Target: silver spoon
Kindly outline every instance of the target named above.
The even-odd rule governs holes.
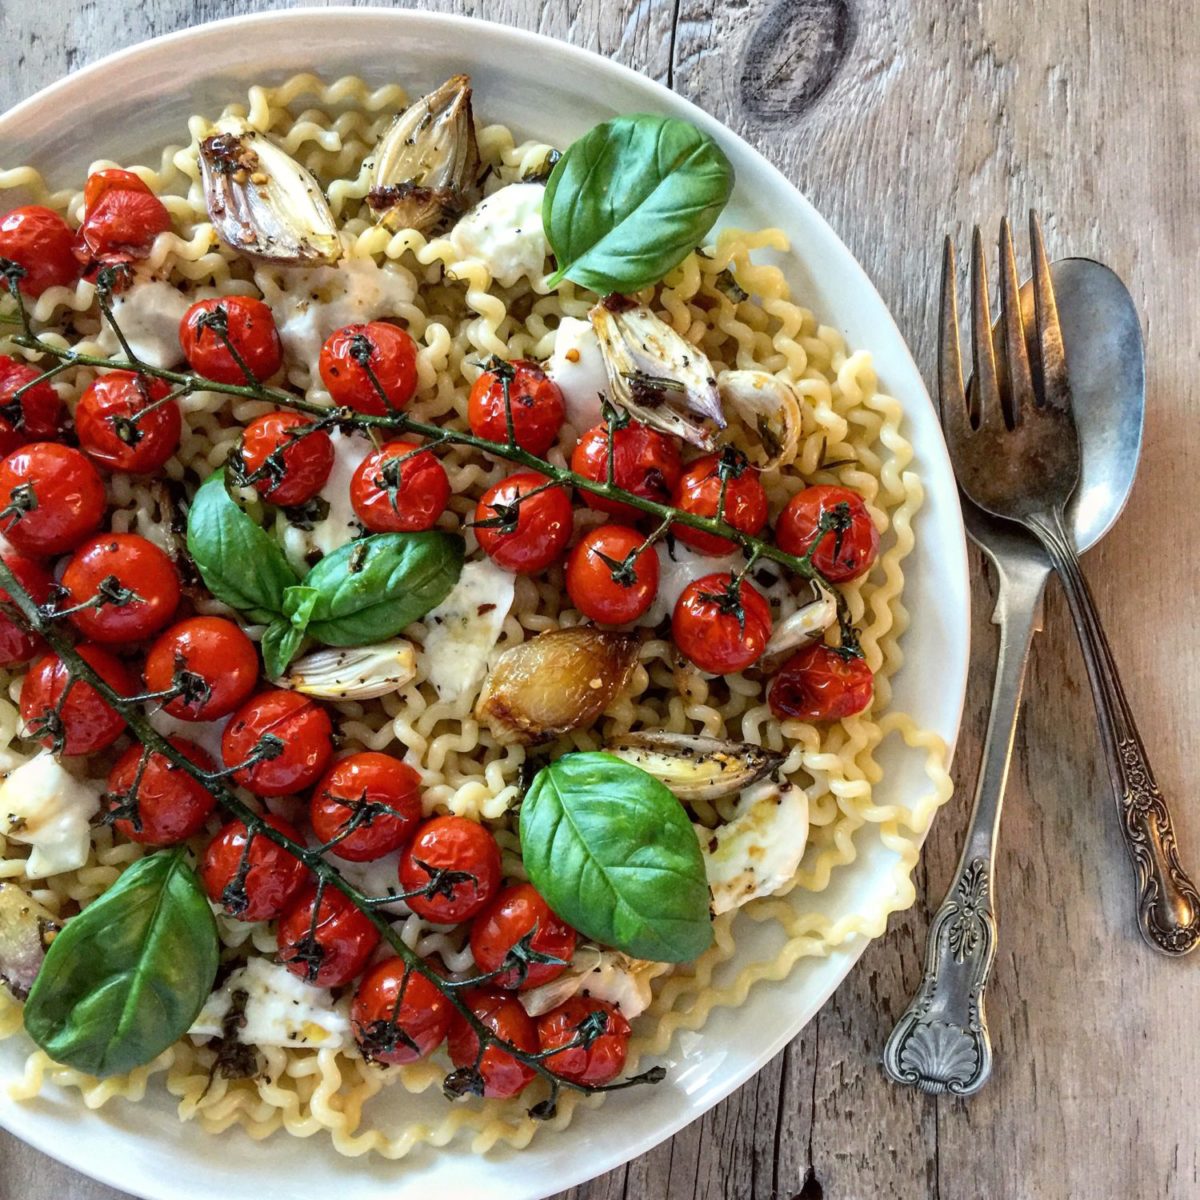
[[[893,1079],[932,1093],[972,1094],[985,1084],[993,1063],[983,995],[996,950],[993,880],[996,840],[1032,633],[1041,628],[1041,598],[1053,567],[1038,540],[1017,524],[994,518],[963,498],[966,528],[994,565],[999,590],[993,618],[1001,633],[994,690],[970,823],[953,881],[929,928],[923,978],[912,1002],[895,1026],[884,1050],[883,1065]],[[1143,345],[1137,313],[1127,289],[1110,269],[1089,259],[1073,258],[1053,263],[1052,272],[1074,400],[1073,407],[1081,444],[1081,478],[1066,515],[1078,552],[1087,551],[1109,530],[1129,498],[1140,452],[1145,402]],[[1020,294],[1027,319],[1032,316],[1032,287],[1027,283]]]

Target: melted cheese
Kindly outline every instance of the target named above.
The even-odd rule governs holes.
[[[543,184],[515,183],[501,188],[475,206],[454,226],[449,239],[461,257],[482,262],[499,285],[510,288],[523,278],[535,279],[542,277],[549,249],[542,223],[541,209],[545,190]]]
[[[185,362],[178,335],[180,323],[191,302],[185,295],[168,283],[158,280],[148,279],[134,283],[129,289],[113,297],[114,317],[135,355],[149,364],[162,368],[173,368]],[[97,342],[111,356],[124,357],[124,352],[110,325],[106,321]]]
[[[601,395],[607,393],[608,385],[607,374],[599,341],[591,322],[564,316],[556,330],[553,354],[546,366],[547,374],[557,385],[562,393],[566,410],[566,422],[580,435],[601,421]]]
[[[53,754],[44,751],[7,774],[0,788],[0,832],[12,840],[33,847],[24,870],[28,878],[39,878],[80,868],[86,863],[91,843],[90,819],[99,811],[102,784],[77,779],[62,767]]]
[[[218,764],[222,763],[221,742],[225,727],[231,718],[227,716],[217,720],[197,722],[181,720],[156,707],[150,710],[147,716],[149,724],[161,735],[168,738],[179,737],[199,745]]]

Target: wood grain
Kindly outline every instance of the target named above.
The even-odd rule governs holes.
[[[928,377],[933,365],[932,287],[941,237],[1036,206],[1044,213],[1052,253],[1098,256],[1129,282],[1147,329],[1149,398],[1143,471],[1124,519],[1085,562],[1165,793],[1172,798],[1186,862],[1200,866],[1200,806],[1191,790],[1200,753],[1200,676],[1192,547],[1200,543],[1200,427],[1195,420],[1200,243],[1194,196],[1195,163],[1200,162],[1200,13],[1195,0],[1156,6],[1121,0],[976,0],[576,0],[447,0],[417,6],[477,15],[561,37],[640,69],[697,101],[755,144],[811,197],[876,281]],[[971,1102],[923,1097],[888,1084],[877,1066],[881,1044],[917,982],[927,906],[896,920],[805,1032],[754,1080],[668,1144],[559,1200],[885,1200],[1184,1198],[1200,1196],[1200,1145],[1193,1108],[1200,1068],[1200,963],[1154,958],[1134,932],[1130,878],[1096,744],[1089,695],[1062,599],[1053,587],[1032,667],[999,863],[1001,942],[989,999],[998,1062],[993,1082]],[[139,39],[218,16],[273,6],[253,0],[145,0],[140,6],[8,0],[0,8],[0,105],[8,105],[90,59]],[[5,1137],[0,1137],[0,1198],[116,1200],[118,1196]],[[994,650],[986,583],[975,593],[973,667],[956,774],[968,786],[977,761]],[[919,871],[919,891],[936,903],[951,877],[966,802],[960,795],[936,825]]]

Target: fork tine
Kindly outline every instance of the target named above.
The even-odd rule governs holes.
[[[947,235],[944,246],[938,352],[938,394],[941,422],[951,449],[970,433],[969,416],[963,380],[957,311],[956,260],[952,239]]]
[[[1037,213],[1030,210],[1030,235],[1033,266],[1033,284],[1038,352],[1034,363],[1039,393],[1042,405],[1069,412],[1071,399],[1066,360],[1050,269]]]
[[[1008,415],[1013,425],[1020,419],[1022,405],[1031,401],[1034,395],[1021,311],[1020,292],[1010,227],[1006,217],[1001,218],[999,244],[1001,276],[1000,298],[1004,351],[1004,363],[1007,380]]]
[[[1003,423],[993,339],[986,270],[981,232],[977,225],[973,231],[972,248],[972,348],[974,375],[973,386],[974,413],[977,427]]]

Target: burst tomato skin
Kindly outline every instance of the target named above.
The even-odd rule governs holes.
[[[404,441],[393,441],[370,453],[360,464],[353,475],[350,486],[351,503],[359,520],[370,532],[414,532],[432,529],[445,510],[450,494],[450,484],[445,469],[431,451],[420,451],[416,444]]]
[[[551,1070],[574,1082],[592,1086],[601,1086],[614,1080],[624,1069],[631,1030],[629,1023],[616,1007],[603,1000],[576,995],[569,998],[556,1008],[538,1018],[537,1027],[539,1046],[542,1051],[549,1051],[576,1038],[578,1026],[593,1012],[603,1012],[606,1016],[605,1030],[588,1046],[578,1046],[553,1054],[544,1061]]]
[[[45,644],[42,638],[0,611],[0,669],[27,663],[44,649]],[[53,578],[41,564],[14,550],[8,549],[0,551],[0,557],[24,589],[36,603],[42,604],[50,597],[54,584]],[[8,592],[0,588],[0,601],[10,601]]]
[[[380,933],[371,922],[343,893],[332,887],[324,889],[317,909],[317,888],[311,884],[298,894],[280,920],[277,931],[277,942],[280,960],[292,974],[316,986],[331,988],[343,986],[361,974],[380,941]]]
[[[265,735],[271,735],[283,744],[276,757],[258,762],[234,773],[234,782],[261,797],[280,796],[302,791],[315,783],[327,767],[333,752],[331,721],[325,709],[312,699],[299,693],[280,689],[270,689],[253,696],[234,713],[222,736],[222,759],[227,767],[246,761]]]
[[[250,836],[246,826],[236,819],[222,827],[209,844],[201,861],[200,876],[210,899],[229,915],[244,921],[272,920],[280,916],[303,886],[308,873],[304,863],[263,835]],[[274,814],[266,813],[263,818],[267,824],[294,841],[303,842],[302,836],[287,822]],[[248,863],[240,890],[237,883],[243,859]]]
[[[411,336],[399,327],[379,321],[347,326],[334,332],[323,345],[319,360],[320,375],[335,404],[351,407],[366,414],[381,416],[403,409],[414,395],[417,384],[417,347]],[[368,366],[383,389],[383,397],[371,381]],[[361,352],[367,356],[365,365],[355,356]]]
[[[730,456],[730,461],[723,465],[723,454],[711,454],[692,463],[681,477],[673,496],[674,506],[697,516],[716,517],[719,505],[723,470],[727,476],[724,522],[744,533],[755,536],[765,526],[768,515],[768,501],[757,471],[739,456]],[[728,539],[681,524],[674,524],[671,532],[681,541],[703,554],[715,556],[731,553],[737,546]]]
[[[701,670],[718,675],[732,674],[747,669],[763,655],[771,632],[771,617],[768,603],[753,585],[743,580],[737,590],[745,620],[728,609],[723,600],[732,582],[730,573],[722,572],[706,576],[692,582],[685,588],[676,604],[672,620],[673,638],[678,649]]]
[[[185,841],[199,832],[216,803],[208,789],[161,754],[152,753],[142,768],[143,747],[133,745],[118,760],[107,779],[107,793],[110,797],[123,796],[131,792],[141,770],[136,796],[138,823],[131,817],[118,818],[113,823],[115,829],[132,841],[153,846],[170,846]],[[202,748],[183,738],[173,737],[168,739],[173,747],[202,769],[208,771],[213,769],[212,761]],[[119,805],[111,798],[108,804],[110,811]]]
[[[652,546],[642,549],[632,561],[632,571],[627,573],[614,569],[606,559],[619,564],[642,546],[644,539],[630,527],[613,524],[598,527],[588,532],[572,550],[567,561],[565,580],[568,593],[574,606],[585,616],[598,623],[619,625],[636,620],[646,613],[652,605],[658,589],[660,566],[658,556]]]
[[[135,186],[127,181],[111,178],[93,190],[94,203],[87,203],[85,186],[85,217],[76,235],[74,254],[79,262],[88,270],[100,265],[113,265],[147,257],[158,234],[172,229],[170,214],[162,202],[141,180],[127,172],[120,173],[137,181]]]
[[[614,485],[643,498],[665,504],[669,502],[679,482],[683,469],[679,446],[673,439],[636,422],[615,431],[613,439]],[[584,432],[572,454],[571,467],[575,473],[597,482],[607,480],[608,424],[601,423]],[[584,491],[581,496],[587,506],[611,514],[617,521],[634,522],[646,515],[633,506]]]
[[[426,920],[441,924],[448,924],[468,920],[484,909],[498,890],[501,876],[500,850],[494,836],[479,823],[457,816],[440,816],[424,823],[404,851],[399,866],[399,881],[404,892],[415,892],[427,885],[437,870],[462,872],[471,877],[448,885],[448,894],[414,895],[405,900],[412,911]]]
[[[862,657],[817,642],[800,650],[788,659],[769,685],[767,697],[772,714],[779,720],[792,718],[810,722],[839,720],[865,710],[871,702],[873,691],[873,673]]]
[[[353,818],[357,805],[364,804],[383,807],[329,850],[335,857],[357,862],[376,860],[402,847],[415,833],[422,815],[419,774],[407,764],[389,755],[370,751],[352,754],[335,763],[314,789],[310,804],[310,822],[318,838],[325,844],[340,835]]]
[[[149,195],[153,194],[149,186],[135,173],[119,168],[105,168],[90,174],[85,182],[84,193],[84,203],[85,213],[93,211],[106,194],[113,191],[134,191]]]
[[[35,299],[52,286],[71,286],[79,277],[82,271],[74,253],[74,234],[60,215],[42,206],[32,205],[14,209],[0,217],[0,256],[15,262],[25,269],[26,275],[18,282],[21,292]]]
[[[419,972],[409,969],[398,956],[380,962],[370,969],[358,985],[351,1008],[351,1027],[356,1040],[368,1060],[395,1065],[414,1062],[427,1057],[446,1039],[452,1008],[444,993]],[[389,1034],[395,1028],[399,1029],[412,1044]]]
[[[0,355],[0,409],[6,410],[0,418],[0,451],[6,454],[29,441],[52,440],[59,434],[64,412],[64,404],[48,381],[31,387],[13,403],[18,390],[29,385],[43,373],[30,364],[15,360],[8,356]]]
[[[258,655],[253,643],[234,622],[221,617],[197,616],[178,623],[165,630],[155,641],[147,654],[144,676],[148,692],[165,692],[174,685],[176,670],[185,670],[200,676],[208,686],[209,694],[205,699],[179,696],[164,702],[164,711],[178,719],[192,721],[209,721],[230,714],[249,697],[257,683],[259,671]]]
[[[537,1030],[533,1020],[513,995],[482,988],[469,991],[464,1000],[476,1017],[495,1034],[523,1052],[532,1054],[537,1052]],[[536,1075],[535,1069],[494,1045],[488,1045],[479,1062],[478,1069],[484,1081],[484,1097],[490,1099],[506,1099],[518,1095]],[[451,1060],[457,1068],[474,1068],[480,1040],[465,1018],[453,1011],[450,1022],[448,1048]]]
[[[111,580],[135,596],[125,604],[105,603],[95,608],[83,608],[69,618],[82,635],[98,643],[125,644],[146,638],[162,629],[170,620],[180,600],[180,585],[177,571],[166,554],[150,541],[136,534],[108,533],[95,536],[79,547],[69,561],[62,577],[61,586],[66,589],[65,606],[73,607],[85,603],[99,594],[103,585]]]
[[[106,504],[104,485],[94,466],[78,450],[52,442],[38,442],[22,447],[0,461],[0,510],[9,510],[8,516],[0,519],[0,531],[17,550],[33,557],[57,555],[72,550],[98,528],[103,518]],[[23,497],[31,494],[35,503],[31,508]]]
[[[179,329],[180,346],[190,367],[201,376],[228,384],[242,384],[246,382],[245,374],[220,335],[210,324],[214,312],[223,313],[229,341],[255,380],[262,382],[276,373],[282,361],[282,347],[272,311],[261,299],[242,296],[227,296],[196,301],[183,315]]]
[[[73,683],[59,710],[59,719],[64,737],[61,753],[68,755],[88,755],[105,749],[118,739],[125,728],[125,721],[88,682],[80,680]],[[66,665],[53,653],[48,653],[32,665],[22,684],[20,696],[21,716],[27,728],[34,726],[57,706],[71,678]],[[127,666],[103,647],[85,643],[76,646],[77,651],[115,691],[123,695],[136,695],[136,679]],[[39,740],[43,746],[54,749],[54,731],[47,731]]]
[[[478,503],[475,515],[475,533],[481,547],[496,564],[512,573],[529,574],[544,570],[562,557],[573,530],[573,514],[570,498],[562,487],[552,486],[517,504],[517,520],[513,530],[479,523],[503,518],[506,506],[512,506],[522,497],[546,484],[545,476],[532,472],[521,472],[505,478],[488,490]]]
[[[861,496],[848,488],[829,485],[815,485],[804,489],[789,500],[776,522],[776,542],[787,553],[803,558],[819,535],[820,541],[812,556],[812,565],[831,583],[845,582],[859,577],[869,570],[877,558],[880,541],[879,535]],[[840,517],[840,526],[821,533],[820,524],[823,517],[827,519]]]
[[[164,381],[121,371],[114,371],[93,381],[81,396],[75,412],[75,425],[81,447],[92,461],[107,470],[146,475],[158,471],[178,448],[182,429],[182,419],[177,401],[173,400],[151,408],[169,394],[170,388]],[[132,444],[120,434],[135,417],[136,432]],[[138,416],[146,409],[152,409],[143,416]]]
[[[504,401],[504,375],[511,373],[508,389],[516,444],[534,455],[544,455],[556,441],[565,419],[565,403],[560,389],[535,362],[515,360],[499,367],[483,371],[472,386],[469,397],[468,418],[471,430],[477,436],[501,443],[507,442],[507,423]]]
[[[530,883],[518,883],[502,889],[485,910],[475,917],[471,927],[470,944],[475,963],[481,972],[491,972],[499,969],[514,946],[531,933],[529,944],[534,951],[564,960],[562,964],[528,963],[523,983],[518,968],[512,968],[488,981],[491,988],[527,990],[559,977],[574,954],[577,938],[575,930],[555,915],[535,888]]]
[[[331,439],[325,431],[302,432],[313,425],[314,418],[290,411],[276,411],[259,416],[247,426],[243,434],[241,453],[242,463],[247,476],[259,471],[274,452],[281,451],[282,471],[278,476],[271,472],[255,479],[253,485],[263,498],[276,505],[290,506],[303,504],[317,494],[326,483],[334,462],[335,453]]]

